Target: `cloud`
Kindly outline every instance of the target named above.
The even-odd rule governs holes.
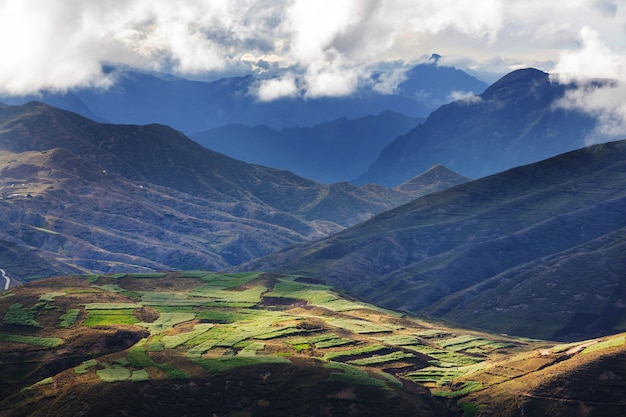
[[[612,51],[600,37],[598,32],[587,26],[580,30],[579,37],[581,44],[581,48],[574,50],[567,50],[561,53],[559,62],[552,71],[561,82],[568,82],[572,80],[594,78],[610,78],[617,79],[623,74],[626,69],[626,61],[623,57],[612,52]]]
[[[388,95],[396,93],[400,84],[407,79],[407,73],[410,68],[411,67],[404,66],[392,68],[386,72],[383,72],[377,75],[375,82],[372,88],[375,91],[379,93]]]
[[[482,101],[481,97],[476,95],[470,91],[454,91],[449,94],[448,101],[460,101],[468,104],[477,103]]]
[[[557,105],[564,108],[583,111],[595,117],[598,121],[596,128],[587,139],[587,144],[602,142],[611,139],[621,139],[626,138],[626,57],[613,51],[601,38],[599,33],[588,27],[583,27],[580,32],[580,49],[564,51],[551,76],[556,82],[567,83],[572,83],[578,87],[569,90]]]
[[[255,93],[260,101],[272,101],[280,98],[293,97],[297,96],[299,92],[294,76],[286,76],[284,77],[275,79],[261,80]]]
[[[102,70],[103,64],[126,65],[142,69],[168,71],[188,75],[224,70],[231,65],[237,65],[244,51],[260,55],[274,48],[270,29],[282,11],[273,1],[215,0],[188,0],[183,3],[159,0],[65,0],[60,2],[41,0],[0,0],[0,55],[4,58],[0,69],[0,92],[12,94],[24,94],[43,90],[65,90],[73,87],[110,85],[111,80]]]
[[[626,0],[574,0],[567,2],[546,2],[542,0],[483,0],[478,8],[474,0],[239,0],[188,0],[176,2],[168,0],[0,0],[0,94],[23,94],[46,90],[64,90],[84,86],[107,87],[116,81],[101,70],[105,64],[168,72],[196,79],[211,79],[230,74],[254,73],[281,79],[283,71],[290,75],[280,83],[269,83],[258,93],[280,92],[292,94],[291,76],[303,96],[345,95],[367,82],[381,62],[400,61],[407,63],[415,62],[425,54],[437,53],[463,61],[477,73],[484,71],[501,72],[525,65],[547,65],[551,62],[568,63],[559,54],[563,49],[574,53],[577,45],[592,42],[592,31],[596,31],[609,49],[623,54],[624,22],[626,18]],[[371,86],[379,91],[392,91],[403,73],[397,71]],[[577,35],[583,27],[589,27],[591,39],[581,40]],[[495,57],[502,65],[494,70]]]

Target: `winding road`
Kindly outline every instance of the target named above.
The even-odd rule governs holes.
[[[0,268],[0,272],[2,276],[5,280],[4,290],[8,290],[10,286],[11,280],[10,278],[3,269]]]

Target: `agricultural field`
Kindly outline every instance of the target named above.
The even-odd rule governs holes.
[[[380,398],[381,405],[389,401],[401,408],[408,402],[417,407],[438,407],[458,401],[459,410],[475,410],[474,403],[467,403],[466,398],[491,389],[509,380],[526,376],[575,356],[589,357],[624,347],[625,336],[567,345],[492,335],[437,325],[346,298],[328,286],[297,277],[265,274],[218,274],[199,271],[192,272],[74,276],[39,281],[3,294],[0,298],[1,342],[0,353],[5,360],[0,364],[0,411],[5,415],[23,415],[53,397],[61,399],[100,384],[114,391],[123,386],[132,391],[147,383],[177,386],[200,380],[226,384],[234,378],[251,383],[268,397],[252,401],[242,409],[243,415],[287,415],[286,409],[277,409],[278,397],[286,388],[286,376],[303,372],[320,385],[303,385],[337,406],[346,394],[356,404],[364,398]],[[246,371],[256,375],[247,381]],[[354,392],[369,392],[362,398]]]

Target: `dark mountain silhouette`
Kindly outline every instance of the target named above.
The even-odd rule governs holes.
[[[384,149],[379,157],[357,183],[373,182],[388,186],[394,186],[438,163],[444,164],[459,173],[472,178],[479,178],[517,166],[534,162],[565,152],[583,147],[585,138],[595,126],[595,121],[591,116],[577,111],[564,109],[555,105],[556,100],[562,97],[568,86],[551,82],[547,74],[534,69],[525,69],[512,72],[495,83],[474,99],[466,99],[447,104],[432,113],[425,122],[406,134],[399,137]]]
[[[126,124],[143,124],[158,123],[170,126],[187,134],[200,132],[227,124],[243,124],[249,126],[266,125],[279,129],[287,127],[310,126],[344,117],[351,119],[378,114],[385,111],[399,112],[413,117],[424,118],[443,101],[451,101],[447,97],[455,90],[481,92],[487,86],[461,71],[435,65],[431,63],[417,66],[402,85],[398,93],[392,94],[377,93],[369,88],[362,88],[352,96],[331,98],[285,98],[267,102],[259,101],[254,93],[260,80],[251,76],[225,78],[212,82],[194,81],[173,77],[167,74],[151,74],[128,70],[109,70],[116,74],[116,83],[109,90],[89,89],[80,89],[66,93],[45,93],[40,95],[24,97],[4,97],[0,100],[8,104],[23,104],[31,100],[38,100],[82,115],[95,120]]]
[[[117,271],[155,269],[220,269],[269,253],[287,245],[332,233],[409,199],[407,194],[372,185],[359,188],[347,183],[323,185],[288,172],[244,163],[207,149],[169,127],[158,125],[114,125],[97,123],[78,115],[32,101],[22,107],[0,105],[1,238],[25,248],[29,248],[53,263],[64,265],[58,272],[79,269],[85,271]],[[39,274],[11,270],[16,277],[33,278]]]
[[[310,127],[275,129],[265,126],[250,127],[242,125],[226,125],[190,136],[194,140],[208,148],[243,161],[291,171],[301,176],[325,183],[353,180],[366,169],[377,157],[382,149],[400,135],[406,133],[422,120],[387,111],[375,116],[367,116],[352,120],[343,118]]]
[[[624,279],[626,244],[626,141],[593,146],[453,187],[444,191],[427,195],[325,239],[292,248],[245,265],[244,269],[276,271],[301,274],[325,280],[371,302],[398,310],[430,314],[466,325],[511,334],[542,338],[572,339],[602,335],[623,330],[626,317],[626,283]]]

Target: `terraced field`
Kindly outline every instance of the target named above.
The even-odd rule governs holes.
[[[274,408],[285,389],[282,383],[300,391],[297,395],[314,404],[324,400],[333,404],[352,402],[356,410],[376,409],[369,403],[375,391],[379,406],[429,410],[426,415],[447,415],[455,412],[455,402],[466,408],[465,398],[575,357],[598,355],[608,349],[623,349],[624,336],[568,345],[490,335],[434,324],[388,311],[344,297],[320,281],[300,277],[252,273],[220,274],[198,271],[180,273],[65,277],[37,282],[0,294],[1,342],[0,382],[2,390],[0,409],[2,416],[43,415],[69,398],[84,396],[97,405],[87,392],[104,385],[106,390],[145,390],[145,384],[176,384],[232,384],[255,379],[255,387],[228,408],[217,400],[216,415],[288,415],[289,408]],[[284,376],[302,368],[311,380],[295,381]],[[131,407],[127,404],[126,412],[138,412]],[[74,406],[85,407],[86,401]]]

